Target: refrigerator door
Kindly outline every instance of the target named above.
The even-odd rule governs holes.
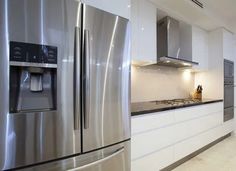
[[[78,60],[80,36],[78,36],[80,25],[78,21],[80,17],[80,4],[74,1],[56,0],[0,0],[0,38],[1,42],[0,51],[0,66],[2,70],[0,73],[0,96],[2,97],[0,105],[0,170],[22,167],[73,155],[81,154],[81,139],[80,118],[80,105],[75,106],[73,99],[74,94],[80,98],[79,86],[74,86],[73,81],[76,85],[80,85],[80,80],[74,81],[74,77],[80,75],[80,69],[76,68],[77,75],[74,75],[74,69],[75,48],[78,53],[76,57]],[[56,105],[55,110],[30,111],[26,111],[19,113],[10,113],[9,108],[10,98],[20,95],[16,93],[10,96],[9,90],[10,74],[10,42],[12,41],[42,45],[49,45],[57,48],[57,68],[56,70],[57,76],[55,80],[56,87]],[[74,108],[77,113],[76,118],[74,115]],[[76,66],[80,66],[79,61],[77,61]],[[32,92],[30,93],[41,93],[42,91]],[[73,23],[73,27],[71,27],[70,23]],[[79,103],[78,99],[76,103]]]
[[[83,99],[82,103],[83,121],[83,152],[86,152],[120,142],[130,138],[130,76],[129,35],[129,31],[128,20],[97,9],[90,6],[84,5],[83,8],[83,36],[82,57],[83,89],[82,93]]]

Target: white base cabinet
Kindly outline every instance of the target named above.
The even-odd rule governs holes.
[[[174,147],[172,146],[170,147],[169,147],[159,151],[151,153],[150,154],[135,160],[132,160],[131,163],[131,170],[134,171],[157,171],[162,168],[169,165],[173,162],[174,158],[173,157]]]
[[[217,102],[219,103],[214,103],[191,107],[143,115],[137,116],[133,116],[131,121],[132,123],[131,154],[132,166],[132,171],[157,171],[177,161],[208,144],[221,137],[233,131],[233,120],[223,123],[223,102]]]

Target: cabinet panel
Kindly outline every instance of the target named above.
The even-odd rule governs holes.
[[[155,63],[157,59],[156,32],[156,9],[155,5],[150,2],[146,0],[132,0],[131,13],[132,35],[132,62],[135,63],[143,64],[148,63]]]
[[[199,135],[186,140],[179,143],[174,146],[174,162],[179,160],[188,155],[196,151],[201,148],[214,141],[222,136],[221,131],[222,127],[220,126],[217,127],[212,129]]]
[[[146,115],[136,116],[132,117],[131,121],[132,127],[132,131],[131,129],[132,135],[133,135],[147,131],[154,129],[155,129],[169,125],[174,123],[174,111],[171,110],[171,111],[160,112],[156,113],[151,113]]]
[[[131,159],[134,160],[145,155],[149,155],[149,154],[159,150],[162,148],[166,147],[171,144],[173,144],[174,138],[173,132],[173,127],[166,127],[164,128],[163,128],[151,131],[145,133],[132,136],[131,141]]]
[[[131,170],[134,171],[157,171],[173,163],[173,147],[170,147],[163,150],[156,152],[153,153],[147,156],[145,156],[141,158],[131,162]]]
[[[233,61],[234,61],[233,50],[233,34],[223,29],[223,58]]]
[[[209,104],[197,106],[187,108],[179,109],[175,110],[174,116],[175,114],[175,120],[176,122],[180,122],[196,118],[198,118],[205,115],[213,113],[216,113],[221,111],[223,116],[223,102],[221,102],[217,103]]]
[[[213,128],[218,126],[221,124],[222,118],[223,113],[221,112],[212,114],[196,119],[185,122],[183,122],[174,126],[173,130],[175,131],[174,135],[174,139],[175,143],[191,137]]]
[[[194,26],[192,28],[192,53],[193,61],[195,61],[199,63],[199,65],[198,66],[194,66],[195,69],[203,70],[207,70],[208,68],[208,35],[207,31],[204,30]]]

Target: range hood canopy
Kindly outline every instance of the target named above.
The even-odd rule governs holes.
[[[186,67],[191,67],[195,65],[199,65],[197,64],[199,63],[190,61],[182,59],[181,59],[170,57],[160,57],[157,62],[157,65],[166,66],[179,68]]]
[[[192,61],[192,53],[190,49],[193,48],[185,45],[192,41],[191,37],[192,35],[191,31],[191,26],[187,24],[182,24],[180,27],[180,22],[168,16],[167,16],[159,21],[158,20],[157,29],[157,55],[158,55],[156,64],[159,65],[174,67],[178,68],[185,67],[191,67],[194,65],[198,65],[198,63]],[[189,27],[190,29],[185,29]]]

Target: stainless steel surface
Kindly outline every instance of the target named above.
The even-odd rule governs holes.
[[[74,46],[75,50],[74,59],[74,118],[74,126],[75,130],[82,130],[80,129],[81,111],[81,102],[80,98],[82,94],[81,91],[81,78],[80,80],[81,74],[81,70],[80,72],[81,66],[80,68],[81,62],[81,29],[80,27],[76,27],[75,30],[75,42]]]
[[[169,66],[179,68],[188,67],[192,67],[194,65],[198,65],[198,63],[190,61],[187,61],[183,59],[168,57],[160,57],[156,65],[165,66]]]
[[[89,71],[83,70],[90,73],[86,77],[90,79],[89,85],[86,85],[86,96],[86,100],[90,99],[90,105],[85,114],[83,114],[83,120],[87,120],[89,112],[89,116],[88,125],[84,125],[82,126],[88,129],[83,129],[83,152],[89,151],[126,140],[130,138],[130,106],[129,102],[130,94],[129,90],[130,82],[129,77],[130,77],[129,34],[128,20],[105,12],[86,5],[83,9],[83,31],[85,34],[84,40],[89,40],[89,42],[85,43],[82,49],[85,50],[82,54],[88,54],[81,58],[88,64],[89,62]],[[82,73],[85,75],[89,73]]]
[[[167,29],[167,45],[166,43],[167,49],[167,54],[161,55],[164,56],[170,56],[176,58],[182,58],[178,56],[180,55],[179,54],[181,49],[180,48],[180,30],[179,21],[176,20],[172,18],[167,16],[167,17],[162,20],[165,22],[167,22],[167,27],[163,29]]]
[[[234,107],[228,107],[230,108],[225,108],[224,111],[224,122],[225,122],[234,118]]]
[[[185,53],[186,49],[185,51],[182,47],[181,49],[181,44],[180,40],[181,40],[180,26],[179,21],[176,20],[168,16],[167,16],[159,21],[158,20],[157,29],[157,57],[158,55],[157,61],[157,65],[161,65],[175,67],[190,67],[194,65],[198,65],[198,63],[192,61],[192,56],[188,54],[186,54]],[[183,54],[187,55],[183,57]]]
[[[224,122],[225,122],[234,118],[234,62],[224,59]]]
[[[224,59],[224,77],[226,82],[228,77],[229,79],[230,77],[231,81],[234,76],[234,63],[235,62],[231,61]],[[224,84],[229,84],[227,82]]]
[[[88,129],[89,128],[90,110],[90,90],[91,92],[90,87],[90,68],[91,62],[90,53],[90,39],[89,30],[84,30],[84,54],[83,58],[85,62],[84,63],[85,68],[84,73],[85,80],[84,81],[84,87],[83,91],[85,95],[84,96],[84,129]]]
[[[0,95],[3,99],[0,104],[0,170],[3,170],[33,164],[58,158],[80,153],[81,151],[81,136],[79,131],[74,130],[73,95],[73,71],[74,49],[74,31],[77,21],[77,13],[79,12],[78,3],[74,1],[54,0],[47,1],[37,0],[27,0],[23,1],[7,0],[0,0],[0,38],[1,42],[0,51],[0,64],[2,71],[0,75],[2,82],[0,86]],[[9,63],[9,42],[12,41],[40,44],[51,45],[58,47],[57,82],[57,111],[28,112],[17,114],[10,114],[9,109],[9,78],[10,66],[17,63]],[[69,25],[73,22],[73,27]]]
[[[40,63],[36,63],[22,62],[11,61],[9,62],[11,66],[21,66],[30,67],[34,67],[49,68],[57,68],[57,64],[52,64]]]
[[[232,84],[230,85],[224,85],[224,108],[226,108],[233,107],[234,105],[234,85]]]
[[[67,170],[74,171],[78,170],[87,171],[130,171],[130,143],[128,140],[127,142],[116,145],[106,148],[89,153],[87,153],[83,155],[66,159],[59,161],[52,162],[33,167],[25,168],[18,171],[63,171]]]
[[[0,79],[4,80],[0,87],[0,95],[5,99],[0,104],[0,170],[24,167],[35,165],[28,170],[47,170],[60,171],[80,167],[99,160],[104,161],[81,170],[86,171],[130,171],[130,150],[129,146],[130,130],[130,82],[129,29],[127,20],[89,6],[83,6],[78,0],[26,0],[22,1],[10,0],[1,0],[0,5],[0,39],[2,43],[0,47],[0,66],[3,70],[0,74]],[[27,77],[28,67],[42,67],[47,76],[56,70],[56,94],[55,98],[56,104],[56,110],[33,109],[21,110],[9,113],[10,97],[14,97],[15,90],[10,96],[9,89],[10,67],[19,71],[22,84]],[[9,62],[9,45],[10,41],[52,46],[57,48],[57,65],[45,64]],[[84,79],[88,79],[86,83],[86,102],[81,96],[82,83]],[[26,102],[37,105],[49,102],[35,98],[34,104],[29,98]],[[109,158],[115,152],[122,147],[125,151]],[[88,122],[86,126],[79,118],[83,119],[86,114]],[[83,79],[84,71],[82,67],[86,67],[88,75]],[[59,160],[45,165],[37,165],[53,160]],[[84,102],[89,113],[84,114]],[[50,83],[42,86],[43,91]],[[128,140],[127,142],[116,145],[115,144]],[[94,152],[81,154],[93,150]],[[108,157],[108,160],[102,159]]]
[[[106,157],[102,159],[96,161],[92,163],[86,164],[88,165],[84,165],[80,167],[72,169],[67,170],[69,171],[74,171],[81,170],[85,170],[85,169],[93,167],[109,160],[110,160],[118,155],[121,155],[119,154],[124,153],[124,148],[120,148],[122,149],[119,149],[115,152],[109,156]]]

